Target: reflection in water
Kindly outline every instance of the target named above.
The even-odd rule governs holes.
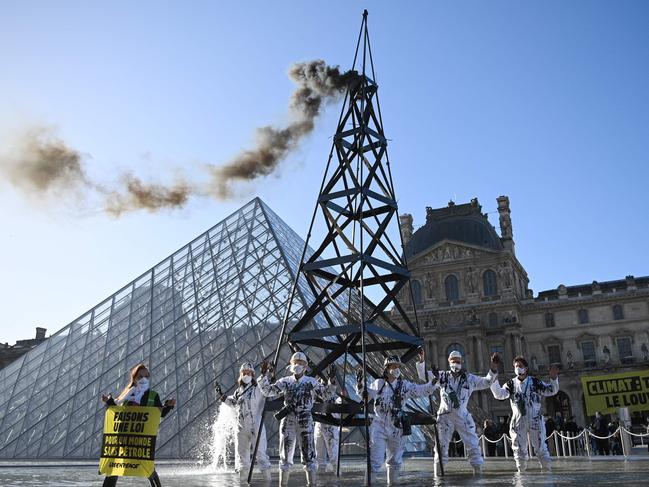
[[[465,462],[450,462],[447,475],[443,479],[433,477],[431,463],[428,459],[410,459],[405,462],[406,470],[402,473],[400,487],[445,487],[456,486],[479,487],[523,486],[528,487],[547,487],[551,486],[570,487],[574,485],[595,486],[646,485],[649,462],[645,459],[632,461],[556,461],[554,470],[550,475],[533,468],[521,475],[513,472],[514,464],[510,461],[486,461],[484,476],[473,476],[469,471]],[[20,467],[5,461],[0,461],[0,487],[101,487],[103,478],[97,474],[97,463],[89,461],[79,465],[63,462],[59,465],[42,466],[37,462],[22,462]],[[232,471],[211,465],[202,467],[189,465],[172,464],[162,461],[157,466],[164,487],[230,487],[239,485],[239,476]],[[343,475],[340,480],[332,475],[320,475],[318,482],[318,487],[358,487],[363,485],[363,460],[345,460],[340,464]],[[148,480],[140,478],[121,478],[117,487],[148,487]],[[289,487],[304,487],[304,478],[300,466],[296,464]],[[255,475],[254,486],[264,487],[277,484],[277,469],[273,468],[273,479],[270,483],[264,482],[260,475]],[[385,486],[385,472],[373,478],[373,485]],[[223,417],[217,425],[227,425]]]

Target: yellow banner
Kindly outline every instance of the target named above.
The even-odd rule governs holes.
[[[604,414],[617,412],[618,408],[626,407],[631,411],[640,411],[649,410],[649,370],[594,376],[581,377],[587,413],[590,417],[597,411]]]
[[[99,473],[108,476],[132,476],[149,477],[154,471],[154,459],[156,439],[160,421],[160,409],[156,407],[128,406],[111,406],[106,411],[99,469]]]

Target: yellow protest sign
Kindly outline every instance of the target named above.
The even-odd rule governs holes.
[[[112,406],[106,409],[99,473],[108,476],[132,476],[149,477],[154,471],[154,460],[156,439],[160,422],[161,413],[159,408],[155,407],[127,406]]]
[[[594,376],[581,376],[587,413],[590,417],[598,411],[604,414],[617,412],[618,408],[626,407],[631,411],[638,411],[649,410],[649,370]]]

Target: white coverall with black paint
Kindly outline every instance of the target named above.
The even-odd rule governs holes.
[[[237,434],[235,440],[235,470],[240,471],[249,469],[259,427],[265,399],[258,385],[240,385],[232,396],[228,396],[223,403],[235,409],[237,416]],[[262,471],[270,468],[270,462],[266,451],[267,445],[265,427],[262,426],[257,454],[257,464]]]
[[[301,461],[305,470],[316,470],[314,439],[314,423],[312,415],[313,402],[316,397],[325,397],[335,392],[335,385],[324,385],[314,378],[304,375],[298,380],[292,375],[280,379],[271,384],[267,376],[260,379],[260,386],[263,394],[267,397],[273,397],[284,396],[284,405],[290,408],[290,412],[281,420],[279,431],[280,469],[286,471],[292,466],[296,443],[299,442]]]
[[[329,465],[337,461],[339,445],[339,435],[340,431],[339,426],[320,422],[316,422],[314,435],[315,437],[315,450],[317,462],[320,470],[324,470]],[[338,404],[342,404],[342,398],[331,395],[325,399],[324,403]],[[340,418],[340,413],[335,413],[331,415],[335,418]]]
[[[518,377],[508,380],[502,388],[497,381],[492,384],[491,389],[495,398],[502,400],[509,398],[512,410],[512,416],[510,424],[510,433],[514,457],[518,467],[526,463],[529,457],[528,452],[528,437],[539,461],[543,467],[549,467],[551,460],[545,440],[546,435],[544,423],[541,412],[541,398],[555,395],[559,390],[558,378],[550,381],[550,385],[534,377],[527,376],[522,382]]]
[[[372,471],[379,472],[384,463],[390,468],[397,470],[401,469],[403,453],[406,439],[403,434],[403,430],[399,416],[407,399],[430,396],[436,388],[432,383],[416,384],[399,378],[390,383],[382,378],[375,380],[368,388],[368,399],[374,400],[374,416],[370,428],[370,457]],[[401,405],[395,404],[395,395],[401,395]],[[363,392],[357,387],[357,391],[360,396]]]
[[[480,377],[462,370],[456,378],[451,371],[440,371],[436,387],[440,387],[440,405],[438,409],[437,422],[442,463],[447,465],[449,446],[454,431],[457,431],[463,443],[468,461],[473,466],[482,465],[484,461],[480,450],[478,438],[474,421],[467,407],[470,397],[474,390],[481,390],[488,389],[497,378],[497,373],[490,372],[484,377]],[[418,375],[421,380],[425,380],[425,366],[424,362],[417,362]],[[435,447],[435,460],[439,461],[440,452]]]

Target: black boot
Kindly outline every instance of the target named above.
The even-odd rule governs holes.
[[[162,487],[159,477],[156,471],[154,470],[153,474],[149,477],[149,479],[151,487]]]
[[[102,487],[115,487],[117,484],[118,477],[116,476],[106,476],[104,480]]]

